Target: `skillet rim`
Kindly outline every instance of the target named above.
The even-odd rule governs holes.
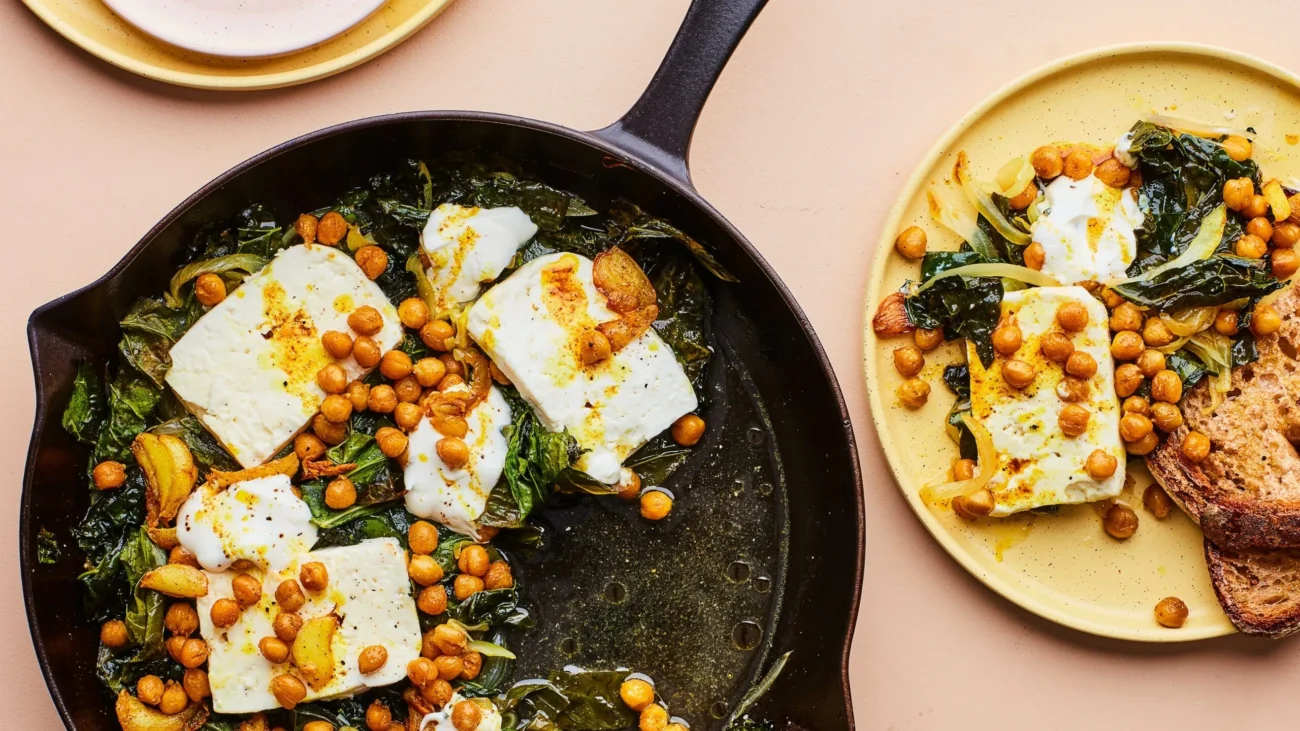
[[[641,174],[648,175],[678,193],[719,225],[760,269],[799,324],[835,400],[842,431],[846,437],[854,488],[856,533],[853,595],[839,661],[841,692],[845,706],[845,718],[850,731],[856,728],[849,675],[849,660],[860,607],[865,565],[865,504],[861,463],[850,414],[840,385],[827,354],[808,317],[775,270],[739,230],[716,209],[691,184],[672,175],[598,132],[583,132],[553,123],[501,113],[451,110],[403,112],[359,118],[309,132],[273,146],[224,171],[184,199],[152,226],[112,268],[93,282],[39,306],[29,316],[26,329],[34,379],[35,412],[25,465],[20,500],[19,539],[19,566],[22,576],[23,601],[34,650],[48,691],[66,729],[74,729],[70,712],[53,676],[44,642],[38,633],[32,583],[32,542],[27,540],[31,527],[31,489],[41,433],[51,406],[39,373],[40,351],[36,321],[47,312],[84,293],[102,286],[132,263],[157,236],[193,206],[237,176],[299,146],[338,135],[389,124],[428,121],[489,123],[548,134],[582,143],[628,165]]]

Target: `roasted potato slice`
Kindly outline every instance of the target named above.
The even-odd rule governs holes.
[[[204,725],[209,713],[207,707],[202,703],[191,702],[183,711],[174,715],[168,715],[148,706],[133,696],[130,692],[124,690],[119,693],[115,707],[117,718],[123,731],[195,731]]]
[[[1271,180],[1263,185],[1262,194],[1268,202],[1273,215],[1274,220],[1280,222],[1288,220],[1293,214],[1292,205],[1281,183],[1276,180]]]
[[[208,589],[208,578],[201,570],[185,564],[166,564],[144,574],[140,581],[140,587],[154,590],[171,597],[180,598],[196,598],[206,596]]]
[[[179,545],[177,534],[177,530],[174,526],[166,528],[147,527],[146,530],[148,535],[152,542],[160,548],[169,551]]]
[[[334,673],[335,665],[332,641],[339,625],[339,618],[333,614],[306,620],[293,642],[291,650],[291,659],[305,682],[313,688],[318,690],[328,684]]]
[[[146,483],[146,524],[152,527],[174,519],[179,509],[192,491],[197,478],[197,470],[190,450],[182,440],[173,435],[158,435],[144,432],[136,436],[130,449],[144,472]]]
[[[597,290],[606,297],[608,308],[621,316],[616,320],[600,324],[596,327],[610,342],[612,352],[617,352],[647,331],[658,316],[657,295],[651,282],[635,260],[621,249],[615,247],[597,255],[593,263],[593,281]]]
[[[208,481],[218,488],[223,489],[235,483],[258,478],[281,474],[292,477],[297,471],[299,467],[299,459],[293,452],[284,457],[256,467],[232,472],[227,472],[214,469],[208,476]]]

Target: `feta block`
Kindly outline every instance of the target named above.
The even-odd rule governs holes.
[[[290,247],[203,316],[171,349],[172,366],[165,379],[184,404],[244,467],[258,466],[281,450],[312,418],[326,395],[316,382],[317,371],[334,360],[324,351],[320,335],[329,330],[350,332],[346,318],[365,304],[379,310],[385,324],[373,338],[385,352],[397,346],[405,335],[397,313],[377,284],[369,280],[349,255],[331,247],[308,244]],[[349,357],[341,362],[350,380],[364,376],[368,371]]]
[[[405,552],[396,538],[367,539],[355,545],[322,549],[301,556],[294,565],[282,572],[245,571],[264,578],[261,602],[244,610],[235,624],[222,630],[211,623],[211,606],[217,599],[234,597],[231,582],[240,571],[208,572],[209,593],[197,600],[201,636],[210,644],[208,670],[214,712],[223,713],[250,713],[280,707],[269,689],[272,678],[285,672],[301,676],[291,663],[273,664],[258,650],[258,641],[273,634],[273,622],[278,610],[274,597],[275,589],[284,578],[296,578],[300,564],[317,560],[326,566],[330,584],[321,592],[307,592],[308,602],[297,612],[306,620],[333,614],[341,620],[331,644],[335,663],[332,678],[319,688],[307,684],[306,701],[336,698],[404,680],[408,663],[420,655],[421,631],[407,573]],[[357,664],[360,651],[373,644],[385,647],[389,656],[383,667],[367,676],[360,673]]]
[[[1005,383],[1000,369],[1008,357],[999,354],[990,368],[984,369],[972,344],[968,343],[973,415],[990,433],[998,455],[999,468],[988,486],[995,499],[994,516],[1003,516],[1041,506],[1090,502],[1117,496],[1123,487],[1126,452],[1119,434],[1120,404],[1114,388],[1114,367],[1109,351],[1108,315],[1104,306],[1080,286],[1032,288],[1005,293],[1001,307],[1001,321],[1017,323],[1022,333],[1022,344],[1014,357],[1037,368],[1037,378],[1025,389],[1016,389]],[[1082,303],[1090,317],[1084,331],[1070,334],[1075,350],[1091,354],[1098,365],[1095,375],[1087,381],[1088,397],[1078,403],[1091,413],[1086,431],[1078,437],[1065,436],[1057,421],[1067,402],[1057,394],[1065,375],[1062,365],[1046,360],[1039,345],[1045,334],[1062,331],[1055,318],[1058,308],[1067,303]],[[1116,458],[1120,467],[1112,476],[1099,480],[1092,478],[1084,468],[1088,455],[1098,449]]]
[[[436,314],[446,313],[479,297],[481,283],[494,281],[512,261],[517,251],[536,234],[538,228],[522,210],[516,207],[488,208],[466,207],[455,204],[443,204],[432,212],[424,230],[422,244],[431,266],[426,269],[426,275],[432,285],[434,302],[430,303]]]
[[[699,404],[689,380],[671,348],[651,329],[606,360],[587,365],[580,359],[580,342],[597,324],[618,318],[592,283],[592,260],[570,252],[538,257],[486,292],[468,312],[468,329],[471,336],[509,378],[549,431],[568,431],[585,451],[574,465],[606,485],[619,482],[621,463],[651,438],[668,428],[677,418],[696,409]]]

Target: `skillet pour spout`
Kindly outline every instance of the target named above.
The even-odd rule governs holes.
[[[672,222],[702,244],[738,281],[709,283],[715,311],[708,335],[714,354],[701,400],[710,429],[701,445],[665,485],[681,498],[680,506],[663,525],[629,521],[597,499],[578,498],[542,515],[548,545],[522,562],[526,599],[538,626],[518,636],[517,680],[569,665],[627,667],[653,675],[672,708],[699,728],[720,728],[742,712],[777,723],[822,731],[853,730],[846,663],[861,590],[864,522],[860,471],[848,413],[830,364],[809,322],[775,272],[735,227],[705,201],[691,184],[686,155],[700,110],[729,57],[767,0],[696,0],[647,90],[622,119],[593,133],[508,115],[446,111],[410,112],[352,121],[289,141],[239,164],[186,199],[153,228],[101,280],[36,309],[27,324],[36,384],[36,413],[21,497],[20,552],[26,608],[35,649],[55,704],[68,729],[116,731],[111,701],[94,673],[98,627],[85,620],[77,578],[84,565],[70,533],[87,509],[86,449],[61,429],[60,420],[79,362],[110,363],[121,333],[118,323],[136,298],[161,291],[199,227],[260,200],[284,223],[335,198],[349,186],[410,159],[430,160],[452,151],[488,150],[528,164],[549,184],[572,191],[599,210],[622,198]],[[37,536],[46,527],[70,550],[52,566],[37,563]],[[788,653],[782,672],[751,707],[745,695]]]

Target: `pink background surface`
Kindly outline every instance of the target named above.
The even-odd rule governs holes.
[[[868,515],[866,587],[853,650],[853,689],[857,721],[862,729],[1035,728],[1273,726],[1287,716],[1300,658],[1298,641],[1269,643],[1233,637],[1180,646],[1151,646],[1096,639],[1043,622],[994,595],[965,573],[931,542],[898,494],[878,452],[859,367],[863,293],[879,227],[900,186],[934,141],[981,98],[1028,70],[1063,55],[1114,42],[1179,39],[1228,46],[1290,68],[1300,68],[1291,0],[1236,5],[1202,2],[1096,0],[1088,3],[1002,3],[978,0],[919,3],[776,0],[761,15],[724,74],[702,118],[694,143],[693,172],[700,191],[744,232],[781,274],[811,318],[837,369],[854,421],[863,464]],[[406,44],[360,68],[308,86],[269,92],[226,94],[177,89],[133,77],[80,52],[12,0],[0,5],[0,201],[4,202],[7,273],[0,294],[0,425],[0,542],[8,569],[0,574],[0,674],[6,728],[55,728],[59,722],[37,667],[24,618],[16,557],[18,496],[34,400],[23,324],[32,308],[96,279],[177,202],[228,167],[287,138],[348,119],[419,108],[479,109],[537,117],[578,128],[603,127],[630,106],[657,65],[686,8],[686,0],[549,0],[545,2],[461,0]]]

